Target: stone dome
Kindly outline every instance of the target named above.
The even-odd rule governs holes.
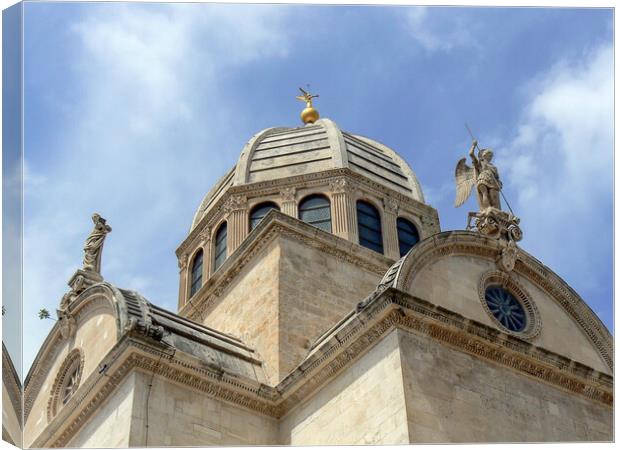
[[[352,134],[340,129],[336,123],[329,119],[323,118],[311,124],[294,128],[269,128],[261,131],[253,136],[244,147],[235,167],[222,177],[203,199],[194,217],[192,224],[193,229],[209,207],[230,187],[341,168],[347,168],[373,181],[418,201],[424,203],[423,193],[416,176],[410,166],[392,149],[367,137]]]

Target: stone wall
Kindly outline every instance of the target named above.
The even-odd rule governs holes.
[[[464,442],[512,442],[607,441],[613,439],[613,412],[611,408],[577,396],[499,366],[494,365],[467,354],[448,348],[429,339],[399,330],[398,334],[401,354],[409,431],[411,443]]]
[[[451,255],[439,259],[424,267],[413,279],[411,294],[469,318],[496,328],[497,324],[484,309],[479,298],[478,283],[484,273],[497,269],[495,262],[472,256]],[[610,373],[609,369],[578,323],[568,315],[556,301],[524,277],[513,271],[510,276],[523,286],[540,313],[541,330],[539,335],[531,340],[533,344],[583,363],[601,372]]]
[[[204,321],[205,325],[225,333],[231,334],[242,339],[244,343],[257,351],[257,357],[264,362],[264,370],[269,382],[273,384],[277,383],[279,371],[278,315],[278,291],[280,247],[275,241],[257,255],[245,266],[241,273],[237,274],[236,282],[230,285],[215,302],[214,307],[209,310]]]
[[[132,424],[132,410],[134,406],[134,395],[136,388],[136,374],[129,374],[120,384],[114,392],[101,407],[97,409],[95,414],[84,427],[82,427],[66,447],[95,448],[115,447],[119,448],[130,447],[130,432]]]
[[[380,275],[371,272],[335,257],[326,252],[310,247],[301,242],[282,236],[279,240],[281,255],[279,270],[280,363],[279,370],[281,379],[293,370],[307,355],[309,347],[319,336],[341,320],[345,315],[354,309],[357,304],[373,291],[380,280]]]
[[[407,419],[405,406],[398,337],[395,330],[357,361],[319,390],[316,394],[286,415],[282,420],[280,427],[280,443],[287,445],[326,445],[403,444],[408,443]]]
[[[204,394],[170,382],[160,377],[136,371],[136,388],[132,412],[130,446],[144,447],[149,446],[201,446],[248,445],[277,445],[277,420],[212,398]],[[148,416],[148,439],[145,425]],[[152,382],[152,387],[149,395],[149,386]]]
[[[269,383],[275,385],[296,367],[306,356],[311,343],[351,311],[359,301],[372,292],[380,280],[381,276],[285,235],[280,235],[246,265],[233,283],[215,300],[214,305],[207,313],[204,321],[205,325],[241,338],[245,344],[256,350],[258,358],[264,360],[264,370]]]
[[[116,342],[117,325],[115,317],[110,310],[110,306],[103,302],[98,306],[88,309],[78,318],[76,334],[71,338],[59,341],[46,357],[49,361],[50,366],[43,379],[39,381],[33,379],[32,383],[40,383],[41,387],[36,393],[32,393],[35,397],[28,417],[25,423],[24,432],[25,445],[29,446],[46,427],[48,423],[48,406],[55,381],[63,362],[72,349],[79,348],[84,354],[84,365],[81,377],[82,384],[89,376],[98,369],[99,365],[104,357]]]

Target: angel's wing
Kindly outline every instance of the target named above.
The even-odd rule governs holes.
[[[458,161],[455,171],[456,194],[455,203],[455,207],[461,206],[467,199],[470,195],[473,185],[475,184],[473,168],[469,167],[466,163],[466,158],[463,158]]]

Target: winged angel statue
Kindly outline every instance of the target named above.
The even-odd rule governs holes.
[[[501,210],[501,206],[499,197],[499,193],[502,187],[497,168],[491,162],[493,157],[493,153],[491,149],[483,149],[478,151],[478,157],[476,157],[474,151],[477,146],[477,141],[473,140],[469,153],[473,164],[473,168],[468,166],[465,157],[458,161],[455,172],[455,177],[457,192],[455,203],[456,208],[461,206],[471,194],[472,187],[476,185],[477,198],[479,206],[481,212],[486,210],[490,207]]]
[[[477,157],[474,149],[479,146],[475,138],[469,151],[473,167],[468,166],[465,158],[459,159],[455,171],[456,192],[455,207],[461,206],[469,197],[474,186],[476,187],[476,195],[480,212],[469,213],[467,229],[471,229],[471,219],[475,218],[475,227],[483,234],[495,237],[504,236],[510,240],[519,241],[522,237],[521,231],[518,225],[520,219],[511,213],[501,211],[500,194],[502,187],[497,168],[492,163],[493,153],[491,149],[479,149]]]

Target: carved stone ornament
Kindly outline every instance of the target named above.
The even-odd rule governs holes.
[[[180,270],[182,270],[186,268],[188,264],[188,254],[185,253],[181,255],[178,260],[178,266]]]
[[[350,191],[351,187],[349,182],[344,178],[338,178],[329,182],[329,184],[331,192],[336,194],[341,193],[345,193],[349,191]]]
[[[522,239],[523,234],[519,226],[520,219],[512,214],[495,208],[490,207],[481,212],[470,212],[468,216],[467,230],[475,230],[482,234],[492,238],[501,239],[518,242]],[[474,224],[472,225],[472,219],[474,219]]]
[[[497,264],[500,270],[507,272],[511,272],[514,268],[517,259],[518,251],[514,240],[509,240],[505,245],[501,251],[500,255],[497,261]]]
[[[285,187],[280,191],[280,195],[282,199],[283,202],[295,202],[296,198],[296,188],[294,187]]]
[[[98,273],[81,269],[78,269],[71,278],[67,284],[72,289],[62,297],[60,304],[60,310],[66,310],[67,308],[75,299],[79,295],[87,288],[95,284],[103,281],[103,279]]]
[[[239,210],[243,210],[247,208],[247,196],[243,195],[232,195],[228,200],[224,206],[224,209],[227,214],[231,212]]]
[[[70,314],[65,311],[59,310],[57,311],[58,317],[58,321],[60,328],[60,332],[63,339],[68,339],[72,338],[75,334],[77,329],[77,322],[75,318]]]
[[[395,199],[389,197],[385,198],[384,198],[383,202],[384,210],[389,213],[396,214],[398,213],[398,209],[399,207],[398,203]]]
[[[201,246],[206,246],[211,239],[211,228],[209,227],[205,227],[200,233],[198,237]]]

